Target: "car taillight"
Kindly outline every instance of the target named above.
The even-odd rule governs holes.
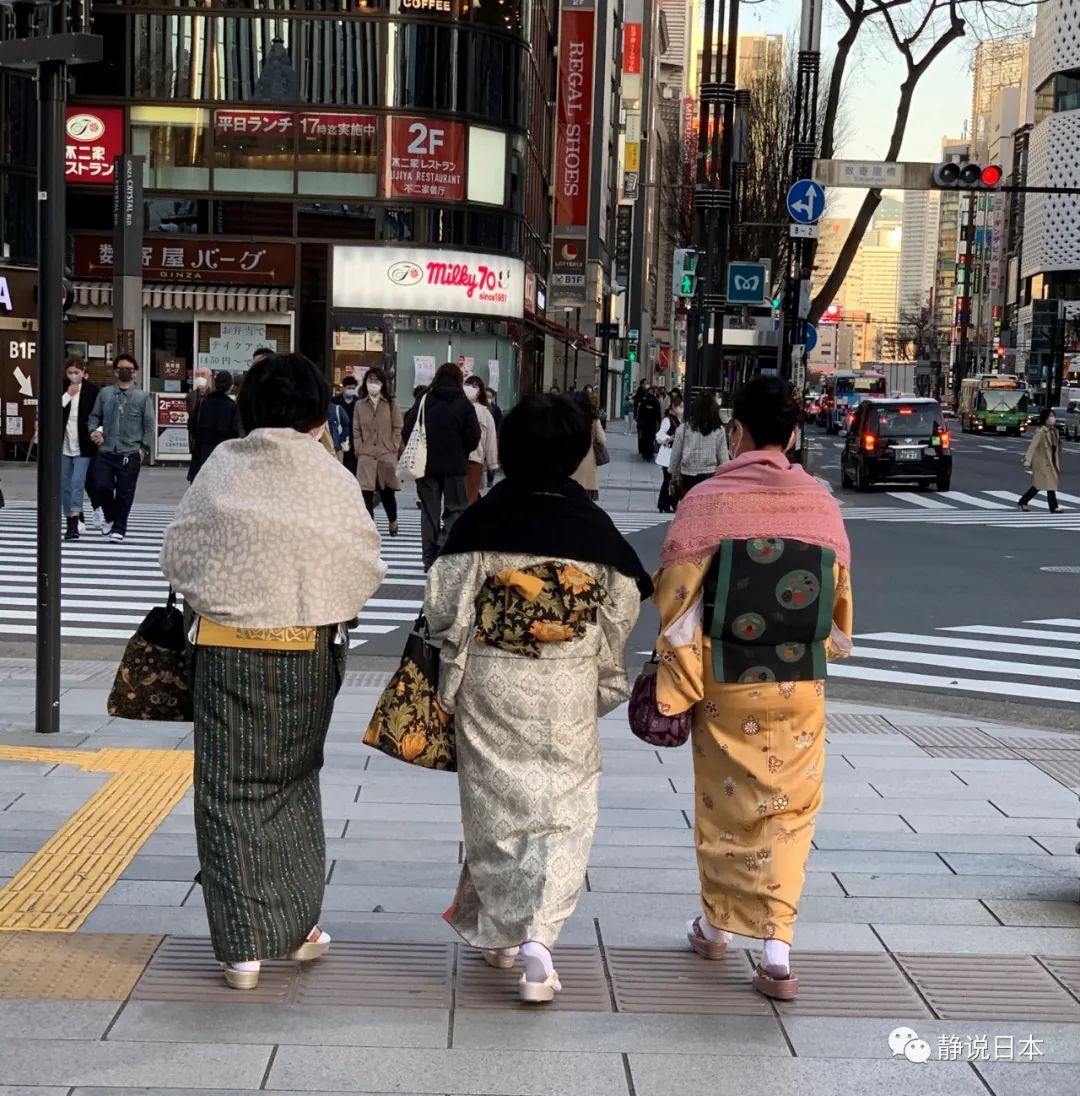
[[[938,432],[939,443],[942,449],[950,449],[951,438],[950,433],[946,430]]]
[[[863,436],[863,446],[865,451],[872,454],[875,450],[877,445],[877,437],[870,433],[868,433]]]

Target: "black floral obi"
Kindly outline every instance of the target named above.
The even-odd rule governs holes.
[[[599,609],[613,604],[609,593],[593,576],[569,564],[553,561],[548,561],[525,568],[504,570],[488,577],[476,598],[476,621],[475,642],[533,658],[541,658],[542,645],[583,638],[587,624],[596,624]]]
[[[834,600],[834,551],[797,540],[774,538],[722,541],[707,572],[704,591],[704,627],[712,642],[713,675],[716,682],[745,684],[772,681],[816,680],[826,678],[826,641],[831,632]]]

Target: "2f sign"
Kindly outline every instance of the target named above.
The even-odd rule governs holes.
[[[411,155],[435,155],[437,149],[445,146],[445,129],[430,127],[420,122],[409,124],[408,131],[412,137],[407,150]]]

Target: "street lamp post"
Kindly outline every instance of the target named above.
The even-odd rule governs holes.
[[[8,9],[7,28],[19,35],[0,42],[0,67],[36,71],[38,114],[38,272],[39,346],[37,512],[37,561],[35,730],[39,733],[59,732],[61,630],[60,467],[62,433],[60,369],[64,356],[63,307],[64,257],[66,252],[65,135],[66,88],[68,65],[102,60],[102,39],[73,29],[67,0],[1,0],[0,7]],[[79,28],[84,27],[85,5],[80,6]]]

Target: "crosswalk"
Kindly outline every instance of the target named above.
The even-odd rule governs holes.
[[[929,689],[1070,704],[1080,703],[1080,618],[1049,618],[1020,622],[1017,626],[965,625],[939,628],[925,634],[883,631],[855,635],[854,652],[850,659],[830,665],[829,675],[837,679],[907,688]]]
[[[112,543],[91,530],[77,541],[62,543],[61,618],[62,637],[66,642],[99,641],[125,644],[151,607],[163,604],[169,590],[158,564],[163,535],[174,513],[173,506],[135,505],[124,543]],[[399,517],[400,536],[388,538],[385,515],[379,509],[375,520],[383,537],[381,554],[389,569],[379,592],[367,603],[349,639],[354,648],[413,623],[422,605],[424,581],[420,533],[420,514],[405,505]],[[0,510],[0,639],[26,640],[36,635],[36,511],[33,507],[9,506]],[[635,533],[668,519],[656,514],[612,514],[613,521],[623,534]]]
[[[1059,492],[1057,496],[1061,512],[1049,514],[1045,495],[1040,495],[1029,504],[1031,513],[1025,513],[1018,508],[1019,490],[982,490],[973,492],[956,491],[925,493],[914,491],[890,491],[883,495],[890,501],[877,504],[856,505],[848,494],[841,497],[844,521],[863,521],[926,524],[969,525],[1041,530],[1051,528],[1067,531],[1080,531],[1080,496]]]

